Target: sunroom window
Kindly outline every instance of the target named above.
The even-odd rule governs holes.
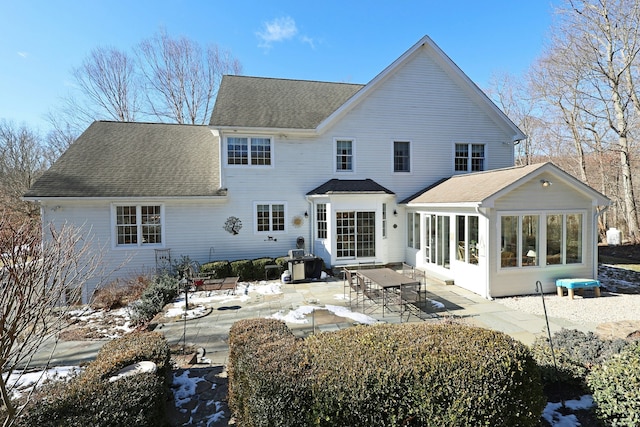
[[[501,268],[532,266],[549,266],[582,263],[584,255],[583,234],[584,221],[582,213],[546,213],[540,214],[503,215],[500,217],[501,235]]]

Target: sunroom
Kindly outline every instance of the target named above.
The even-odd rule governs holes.
[[[404,201],[407,211],[407,234],[406,257],[407,261],[449,282],[488,298],[535,293],[537,280],[541,282],[545,292],[555,292],[555,280],[562,278],[597,278],[597,216],[610,203],[606,197],[550,163],[545,163],[451,177]]]

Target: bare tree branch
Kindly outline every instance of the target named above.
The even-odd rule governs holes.
[[[2,216],[0,220],[0,255],[0,285],[3,291],[0,295],[0,361],[2,374],[0,378],[0,397],[8,415],[5,425],[10,425],[18,412],[11,399],[14,386],[6,383],[11,373],[24,371],[33,355],[47,339],[55,338],[56,334],[66,326],[65,317],[71,306],[66,303],[78,295],[87,281],[100,277],[101,254],[92,249],[91,242],[86,240],[82,229],[64,225],[57,229],[52,226],[47,230],[47,236],[43,241],[39,225],[27,222],[16,226]]]

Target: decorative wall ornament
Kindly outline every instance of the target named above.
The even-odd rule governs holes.
[[[300,216],[297,215],[293,217],[292,222],[293,226],[297,228],[301,227],[303,223],[303,218]]]
[[[240,219],[234,216],[229,216],[231,217],[228,217],[223,227],[225,231],[229,232],[230,234],[237,235],[242,227],[242,223]]]

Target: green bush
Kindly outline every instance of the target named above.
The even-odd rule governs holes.
[[[215,261],[204,264],[201,266],[200,273],[203,276],[210,276],[215,279],[221,279],[232,276],[232,271],[230,262],[225,260],[226,261]]]
[[[254,268],[252,260],[238,260],[231,263],[232,276],[238,276],[240,281],[247,281],[254,280],[256,277]]]
[[[608,426],[640,426],[640,342],[635,342],[623,350],[619,355],[614,356],[600,366],[595,367],[587,377],[587,383],[591,390],[596,407],[597,416]]]
[[[280,266],[281,271],[284,271],[288,269],[288,263],[289,259],[288,256],[283,256],[285,257],[279,257],[275,259],[275,264]]]
[[[273,319],[250,319],[236,322],[232,326],[229,333],[228,396],[229,407],[236,416],[236,423],[247,427],[272,425],[285,426],[308,426],[307,419],[303,416],[310,406],[309,389],[306,384],[299,346],[301,341],[293,335],[284,322]]]
[[[18,426],[92,426],[99,427],[127,425],[146,426],[165,426],[164,402],[167,396],[170,367],[169,360],[170,354],[168,345],[160,333],[132,333],[122,338],[106,343],[93,362],[78,376],[67,382],[56,382],[44,387],[33,397],[18,421]],[[142,360],[151,360],[159,367],[155,373],[145,373],[109,382],[109,378],[115,374],[123,367]]]
[[[265,276],[265,266],[270,265],[276,265],[273,258],[264,257],[264,258],[255,259],[252,261],[254,272],[254,279],[262,280]]]
[[[230,332],[229,404],[241,425],[316,426],[439,426],[443,425],[528,426],[538,425],[544,403],[539,371],[527,347],[502,333],[456,324],[413,324],[362,326],[316,335],[305,340],[297,339],[277,321],[256,320],[233,326]]]
[[[154,278],[153,282],[148,286],[142,294],[139,301],[134,304],[132,310],[131,317],[133,324],[141,324],[149,321],[158,313],[162,311],[163,307],[178,296],[178,287],[179,283],[177,279],[167,275],[162,275]]]

